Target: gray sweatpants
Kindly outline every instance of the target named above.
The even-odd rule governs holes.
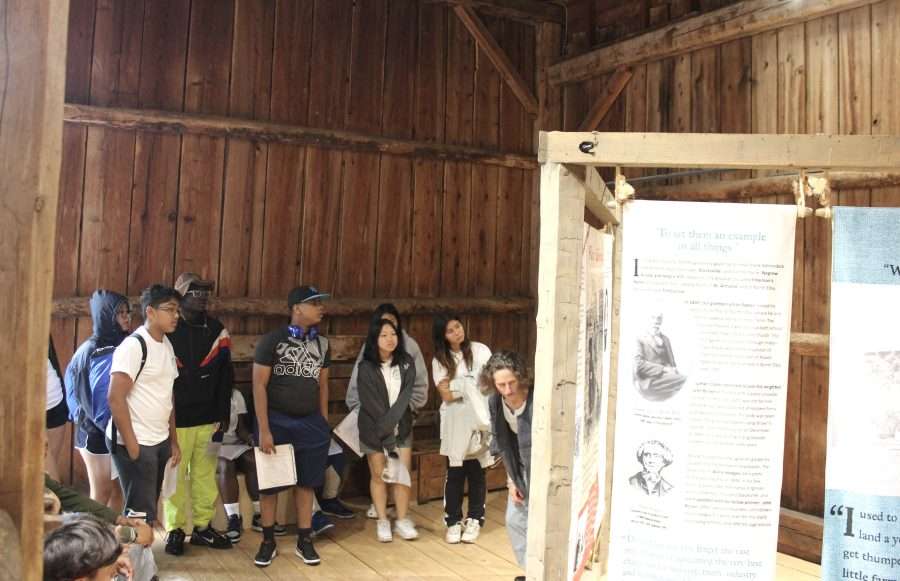
[[[154,446],[139,446],[140,452],[137,460],[132,460],[128,455],[127,449],[122,445],[117,445],[112,456],[112,460],[118,472],[120,485],[123,491],[125,513],[130,510],[146,514],[147,521],[151,523],[156,519],[156,510],[166,465],[171,455],[170,441],[168,439]],[[112,441],[107,437],[107,444],[112,450]]]
[[[527,499],[521,504],[517,504],[508,499],[507,505],[506,518],[506,527],[513,551],[516,557],[518,563],[524,570],[526,562],[527,536],[528,510],[528,501]]]

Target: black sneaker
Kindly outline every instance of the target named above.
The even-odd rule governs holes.
[[[252,519],[251,526],[252,530],[258,532],[262,532],[261,515],[259,514],[255,514]],[[275,536],[283,536],[287,535],[287,529],[276,521],[274,525],[274,532]]]
[[[331,499],[323,499],[320,503],[321,511],[327,515],[340,519],[352,519],[356,516],[354,512],[344,505],[341,501],[336,498]]]
[[[263,540],[254,559],[254,564],[259,567],[265,567],[271,564],[274,559],[277,555],[276,543],[273,541],[267,541]]]
[[[185,532],[179,528],[168,532],[166,538],[165,553],[176,556],[183,555],[184,551]]]
[[[305,564],[313,566],[320,564],[321,560],[314,547],[312,540],[307,537],[300,537],[297,542],[296,553],[303,561]]]
[[[203,529],[199,529],[195,527],[191,535],[190,544],[201,546],[205,546],[216,549],[232,549],[232,542],[227,538],[217,531],[211,525]]]
[[[243,527],[242,524],[242,517],[236,514],[229,516],[227,529],[224,535],[232,544],[236,544],[241,540]]]

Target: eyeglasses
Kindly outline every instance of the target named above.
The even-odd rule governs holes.
[[[196,298],[207,298],[211,296],[211,290],[201,290],[194,289],[186,291],[185,295],[190,296]]]
[[[179,308],[175,306],[167,306],[163,307],[158,307],[155,309],[159,311],[163,311],[171,315],[178,315],[179,311]]]

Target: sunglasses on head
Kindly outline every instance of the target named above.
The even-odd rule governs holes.
[[[189,296],[197,298],[207,298],[211,296],[211,291],[202,289],[193,289],[186,291],[185,296]]]

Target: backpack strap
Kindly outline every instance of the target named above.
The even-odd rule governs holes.
[[[139,369],[133,381],[136,382],[145,366],[148,355],[148,348],[145,340],[138,332],[134,332],[129,336],[136,339],[141,347],[141,359]],[[110,417],[112,449],[110,452],[113,456],[118,443],[117,442],[117,429],[114,420]]]

